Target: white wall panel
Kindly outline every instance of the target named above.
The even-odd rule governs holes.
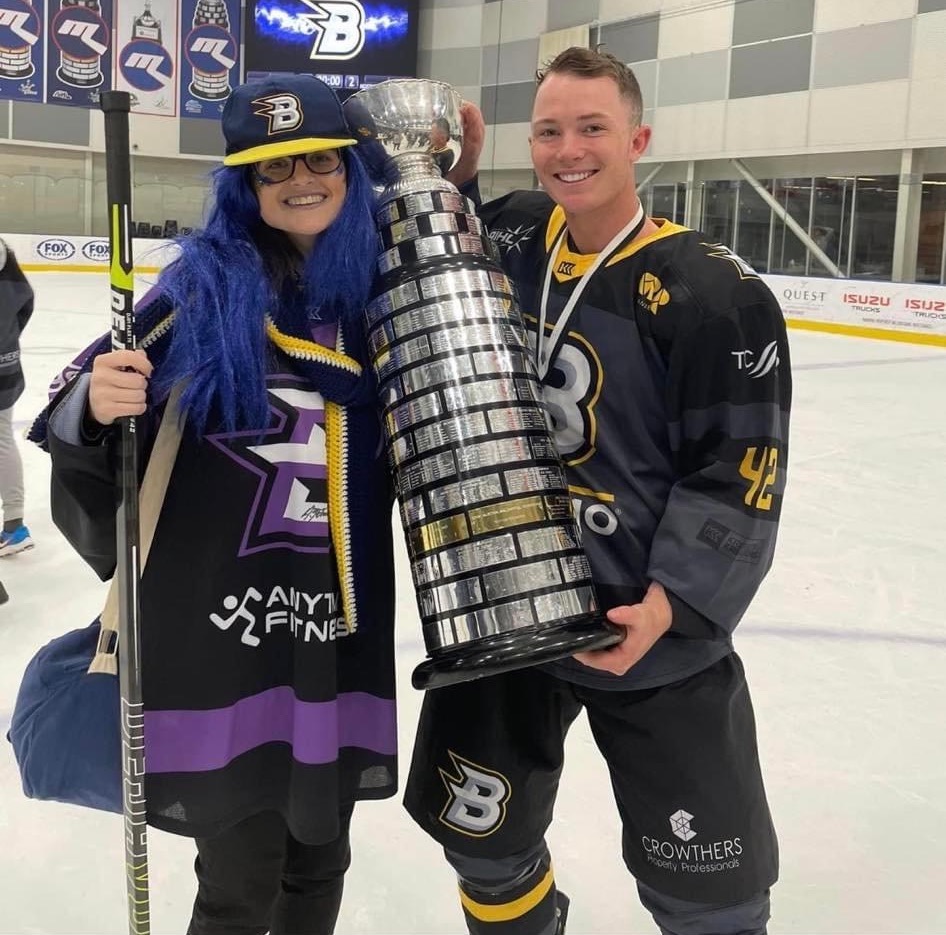
[[[660,108],[655,111],[654,122],[654,134],[649,151],[649,156],[667,158],[695,158],[719,153],[723,150],[726,101],[714,101],[702,103]]]
[[[599,22],[604,23],[658,13],[664,5],[664,0],[600,0],[598,18]],[[696,1],[705,4],[705,0]]]
[[[484,8],[501,7],[501,14],[498,19],[499,41],[506,42],[535,38],[547,29],[547,0],[515,0],[511,2],[505,1],[501,3],[486,4]],[[495,32],[490,35],[496,36]]]
[[[436,49],[467,48],[475,44],[475,38],[481,35],[483,9],[482,5],[456,8],[435,8],[429,12],[429,46],[422,47]],[[421,35],[428,39],[422,28]]]
[[[179,155],[179,135],[176,118],[131,113],[129,125],[129,138],[133,153],[152,156]]]
[[[660,22],[658,57],[665,58],[729,48],[732,34],[733,6],[728,4],[724,7],[668,10],[663,13]]]
[[[496,45],[501,41],[500,32],[500,23],[504,2],[492,2],[482,5],[482,18],[480,42],[482,46]],[[537,28],[533,31],[537,34],[543,30]]]
[[[499,168],[523,168],[532,166],[528,140],[530,128],[528,123],[501,124],[492,128],[492,134],[484,148],[483,157],[484,164],[491,164]]]
[[[923,81],[914,81],[911,87],[908,112],[907,131],[910,141],[915,144],[932,145],[946,145],[946,77]]]
[[[899,81],[811,91],[809,142],[812,147],[848,145],[859,148],[864,144],[900,144],[905,136],[909,81]]]
[[[916,0],[816,0],[814,23],[814,31],[819,32],[841,29],[911,17],[916,13]]]
[[[589,40],[589,29],[587,24],[543,33],[539,37],[537,56],[533,69],[540,68],[553,59],[560,53],[573,46],[588,46]]]
[[[809,92],[797,92],[779,95],[731,100],[726,103],[724,148],[731,155],[795,152],[807,147]]]
[[[916,80],[923,80],[946,77],[946,11],[917,16],[915,23],[912,77]]]

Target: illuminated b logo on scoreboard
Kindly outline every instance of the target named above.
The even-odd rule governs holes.
[[[314,25],[314,39],[309,58],[315,60],[345,60],[353,58],[361,52],[365,42],[365,12],[363,6],[355,0],[302,0],[313,12],[300,15]]]

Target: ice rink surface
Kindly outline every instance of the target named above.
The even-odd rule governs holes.
[[[946,504],[946,350],[793,331],[791,337],[795,382],[789,482],[775,566],[736,634],[736,645],[746,665],[756,708],[766,780],[781,847],[782,876],[773,893],[772,933],[933,935],[946,932]],[[121,817],[23,798],[10,745],[0,741],[0,933],[122,933],[126,931]],[[353,862],[337,932],[430,935],[463,931],[454,880],[435,846],[413,827],[397,799],[359,806],[353,828]],[[582,719],[570,735],[562,789],[550,837],[559,885],[572,897],[568,935],[656,931],[620,861],[619,826],[605,770]],[[28,517],[36,549],[0,562],[0,576],[12,598],[0,611],[0,733],[5,734],[22,670],[37,648],[52,637],[93,620],[106,590],[64,542],[48,518],[48,458],[24,442]],[[38,306],[22,343],[29,389],[15,408],[21,430],[42,406],[48,379],[109,324],[107,281],[98,274],[31,274]],[[184,933],[194,893],[191,841],[150,832],[152,921],[154,933]],[[402,549],[399,560],[400,725],[403,781],[421,695],[409,686],[410,670],[424,658],[416,607]]]

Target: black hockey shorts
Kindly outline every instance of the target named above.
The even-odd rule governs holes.
[[[583,706],[586,710],[594,738],[608,765],[623,827],[623,858],[632,875],[659,892],[685,900],[718,905],[740,902],[767,889],[777,879],[777,845],[759,767],[754,716],[741,662],[734,652],[695,676],[659,688],[633,691],[608,691],[571,684],[537,669],[526,669],[430,691],[425,695],[405,798],[406,809],[430,835],[448,849],[475,858],[507,857],[537,845],[550,825],[562,765],[565,734]]]

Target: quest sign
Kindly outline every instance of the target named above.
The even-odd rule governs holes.
[[[786,317],[815,322],[837,323],[857,326],[946,336],[946,287],[933,285],[848,280],[770,275],[762,275],[763,279],[776,296]]]

